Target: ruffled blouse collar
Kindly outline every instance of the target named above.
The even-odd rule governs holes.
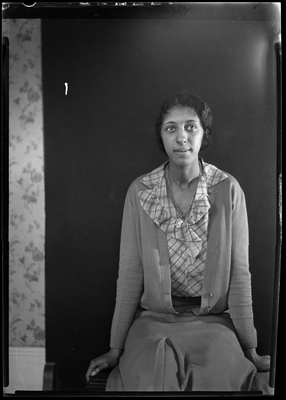
[[[166,181],[164,172],[168,161],[163,164],[142,178],[141,182],[147,189],[139,192],[138,195],[141,205],[144,210],[161,229],[168,235],[176,239],[181,240],[188,244],[197,253],[200,251],[202,239],[198,232],[197,226],[202,218],[204,218],[203,226],[207,227],[208,212],[211,205],[211,188],[228,177],[225,173],[214,166],[206,163],[205,164],[201,158],[202,174],[198,183],[197,190],[189,216],[184,223],[176,215],[173,204],[170,200],[167,195]]]
[[[229,177],[225,172],[224,172],[215,167],[214,165],[206,163],[201,158],[200,160],[202,167],[202,175],[200,180],[206,182],[207,186],[214,186]],[[162,179],[164,175],[165,168],[170,161],[167,161],[151,172],[146,175],[141,179],[141,183],[142,183],[146,186],[151,189],[161,184]]]

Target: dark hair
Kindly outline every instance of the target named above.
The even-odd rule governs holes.
[[[156,136],[159,147],[164,153],[165,151],[161,135],[161,128],[163,120],[166,114],[173,108],[177,106],[189,107],[193,109],[199,117],[204,133],[200,150],[200,152],[204,152],[208,149],[209,145],[213,119],[211,110],[205,102],[197,96],[186,93],[181,93],[165,101],[162,105],[160,109],[158,117],[156,119]]]

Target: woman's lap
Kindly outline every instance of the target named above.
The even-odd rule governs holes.
[[[228,314],[222,314],[202,316],[197,316],[190,311],[179,314],[164,314],[147,311],[138,312],[126,340],[125,349],[119,364],[111,373],[107,385],[107,391],[230,391],[251,390],[253,380],[256,373],[256,368],[244,355],[237,338],[230,318]]]

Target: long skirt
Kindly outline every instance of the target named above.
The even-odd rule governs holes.
[[[148,311],[138,311],[126,339],[125,348],[118,365],[112,370],[107,382],[106,391],[236,391],[260,391],[264,394],[273,394],[273,390],[268,385],[269,378],[267,373],[258,373],[254,365],[244,355],[230,317],[227,313],[198,316],[189,309],[180,314],[167,314]]]

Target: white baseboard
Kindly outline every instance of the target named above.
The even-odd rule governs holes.
[[[4,393],[10,394],[10,393],[14,394],[16,390],[35,390],[39,391],[43,389],[43,374],[46,356],[45,348],[41,347],[9,347],[9,387],[3,387]]]

